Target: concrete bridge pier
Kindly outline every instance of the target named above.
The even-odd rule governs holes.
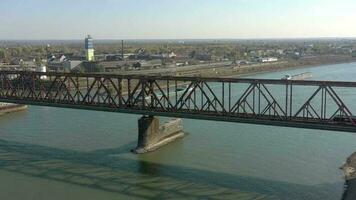
[[[154,151],[163,146],[185,136],[185,133],[183,132],[182,119],[174,119],[167,122],[161,125],[160,125],[158,117],[152,116],[142,116],[138,121],[138,140],[137,147],[131,151],[138,154],[142,154]]]

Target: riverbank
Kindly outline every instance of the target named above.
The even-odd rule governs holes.
[[[307,58],[296,61],[289,61],[284,64],[267,65],[262,67],[251,70],[254,72],[249,72],[238,74],[232,75],[227,76],[229,77],[238,77],[252,75],[261,74],[271,72],[276,72],[288,70],[299,69],[314,67],[323,66],[321,65],[326,65],[343,64],[356,62],[356,58],[354,57],[346,57],[340,56],[338,57],[332,56],[328,58],[324,57],[312,58]]]
[[[356,57],[342,56],[328,55],[330,56],[307,57],[297,60],[288,60],[274,63],[270,63],[264,64],[262,63],[251,65],[242,66],[238,67],[238,66],[231,68],[214,68],[212,71],[214,72],[205,71],[201,71],[199,76],[208,77],[216,76],[223,77],[236,77],[264,73],[269,72],[273,72],[289,70],[294,69],[307,68],[316,66],[337,64],[348,63],[356,62]]]
[[[297,60],[289,60],[281,61],[273,63],[260,63],[251,65],[233,66],[229,66],[219,67],[209,66],[194,68],[194,66],[188,66],[177,68],[171,69],[170,71],[159,69],[151,70],[129,71],[125,73],[120,73],[120,75],[134,75],[141,76],[139,75],[162,76],[175,76],[198,77],[216,77],[235,78],[249,76],[259,74],[282,71],[296,69],[315,67],[325,65],[341,64],[346,63],[351,63],[356,62],[356,57],[344,56],[328,55],[330,56],[323,56],[305,57],[301,59]],[[178,82],[176,86],[184,86],[187,84],[184,82]],[[167,86],[165,81],[164,83],[160,84],[161,88],[165,89]],[[175,87],[174,83],[170,83],[170,87]],[[122,92],[127,92],[124,88]],[[125,85],[124,81],[122,85]],[[131,83],[135,83],[134,81]]]
[[[8,103],[0,103],[0,116],[10,113],[16,112],[23,111],[27,109],[27,105],[12,104]]]
[[[343,171],[345,175],[345,190],[343,195],[342,200],[355,200],[356,198],[356,152],[355,152],[348,158],[346,162],[341,168]]]
[[[296,60],[292,59],[286,60],[282,60],[277,62],[271,63],[257,63],[245,65],[222,65],[213,65],[215,64],[200,66],[187,66],[171,68],[158,69],[150,70],[130,71],[119,73],[125,75],[141,75],[172,76],[184,76],[207,77],[236,77],[256,74],[270,72],[282,71],[292,69],[304,68],[316,66],[346,63],[356,62],[356,57],[336,55],[325,55],[323,56],[314,56],[304,57],[300,59]]]

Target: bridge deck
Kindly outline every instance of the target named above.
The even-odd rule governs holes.
[[[187,118],[234,122],[305,128],[330,130],[356,132],[356,121],[352,114],[356,109],[355,101],[356,97],[356,82],[312,81],[300,81],[265,79],[208,78],[188,77],[128,76],[97,74],[49,73],[0,71],[0,101],[25,104],[116,112],[149,115]]]

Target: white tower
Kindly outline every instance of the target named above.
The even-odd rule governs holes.
[[[90,62],[95,60],[94,53],[94,49],[93,40],[91,36],[89,34],[85,39],[85,47],[86,57],[86,61],[89,61]]]

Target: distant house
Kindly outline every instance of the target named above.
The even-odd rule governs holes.
[[[130,56],[129,54],[127,58],[130,60],[136,60],[136,54],[130,54]]]
[[[353,50],[351,54],[352,54],[352,57],[356,57],[356,50]]]
[[[352,52],[352,47],[340,47],[336,49],[336,53],[343,54],[352,54],[353,50]]]
[[[267,63],[276,62],[278,61],[278,58],[272,57],[267,57],[265,58],[259,58],[259,62],[263,63]]]
[[[129,59],[142,60],[147,60],[151,59],[151,55],[147,53],[144,49],[141,48],[136,50],[134,55],[129,57]]]
[[[138,54],[136,55],[136,59],[141,60],[147,60],[151,59],[151,56],[148,54],[144,53],[142,54]]]
[[[165,57],[165,55],[163,54],[154,54],[149,57],[152,59],[164,59]]]
[[[156,60],[143,60],[136,62],[132,64],[132,67],[138,69],[149,69],[154,68],[161,67],[163,64],[162,60],[158,59],[154,59]]]
[[[241,61],[237,61],[237,64],[241,65],[245,65],[249,63],[248,61],[244,60],[239,60]]]
[[[125,54],[124,55],[124,59],[130,59],[135,57],[135,54],[133,53],[127,53]]]
[[[49,62],[48,61],[48,66],[47,66],[50,71],[64,71],[63,62],[61,62],[58,60],[54,60]]]
[[[56,58],[56,56],[52,54],[50,54],[50,56],[49,54],[47,58],[48,62],[51,62],[55,60]]]
[[[135,49],[135,54],[144,54],[145,53],[145,49],[141,48],[140,48],[136,50]]]
[[[142,64],[141,67],[143,68],[147,67],[145,68],[154,68],[162,66],[163,62],[162,64],[162,60],[158,59],[153,60],[147,61],[140,63]]]
[[[187,61],[185,62],[178,62],[177,61],[176,66],[180,67],[181,66],[185,66],[189,65],[189,62]]]
[[[277,48],[276,53],[280,55],[284,55],[284,50],[282,49],[278,49]]]
[[[59,62],[63,62],[67,60],[66,56],[65,55],[61,55],[60,59],[59,57]]]
[[[196,53],[195,55],[195,59],[202,61],[208,61],[212,59],[210,58],[212,58],[210,54],[206,53]]]
[[[67,61],[63,62],[63,70],[67,72],[69,72],[80,68],[82,63],[82,61]]]
[[[104,60],[107,61],[119,61],[123,60],[122,57],[122,55],[120,54],[105,54],[104,56]]]
[[[21,61],[22,63],[23,61],[23,60],[19,58],[12,58],[10,62],[10,65],[19,65]]]
[[[83,61],[80,65],[81,66],[76,67],[71,71],[78,71],[87,73],[96,72],[94,73],[100,72],[104,72],[105,70],[105,68],[98,62],[87,61]]]
[[[256,51],[257,55],[259,56],[263,56],[265,52],[264,50],[260,49]]]
[[[170,52],[168,55],[169,58],[176,58],[177,56],[174,52]]]

